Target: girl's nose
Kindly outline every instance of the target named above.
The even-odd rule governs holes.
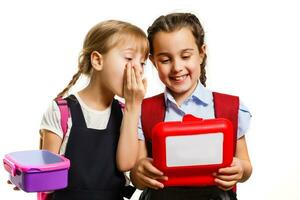
[[[178,72],[182,71],[183,69],[183,63],[178,60],[174,60],[172,67],[172,71],[177,73]]]

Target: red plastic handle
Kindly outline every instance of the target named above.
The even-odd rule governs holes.
[[[190,114],[185,115],[183,116],[183,120],[181,121],[203,121],[203,119],[202,118],[198,118]]]

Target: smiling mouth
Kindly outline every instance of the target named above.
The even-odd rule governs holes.
[[[173,76],[169,78],[172,80],[178,82],[180,82],[186,79],[188,75],[186,74],[185,75],[177,76]]]

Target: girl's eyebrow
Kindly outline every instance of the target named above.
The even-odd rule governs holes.
[[[121,51],[136,51],[136,49],[129,47],[130,48],[126,48]]]
[[[194,49],[192,48],[189,48],[181,50],[181,52],[190,51],[194,51]]]
[[[167,56],[171,54],[167,52],[158,52],[160,53],[156,54],[156,56]],[[182,53],[181,52],[193,51],[196,49],[190,48],[185,48],[187,49],[183,49],[178,52]]]
[[[161,52],[157,54],[155,55],[157,56],[168,56],[170,54],[167,52]]]

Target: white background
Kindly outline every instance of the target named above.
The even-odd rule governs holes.
[[[263,0],[235,1],[231,0],[223,1],[182,0],[162,1],[100,1],[65,1],[11,0],[0,2],[0,89],[1,93],[0,104],[0,157],[3,158],[4,154],[14,151],[34,149],[38,147],[39,133],[39,124],[43,113],[57,93],[63,89],[77,69],[77,60],[85,34],[97,22],[109,19],[118,19],[130,22],[139,26],[144,30],[160,15],[175,11],[193,12],[199,17],[205,29],[208,48],[208,88],[216,91],[238,95],[249,108],[253,116],[251,127],[247,135],[248,144],[254,170],[251,178],[245,183],[239,184],[238,191],[241,200],[279,200],[284,199],[293,200],[300,199],[300,133],[299,129],[300,119],[299,76],[300,20],[299,3],[290,0],[272,1]],[[6,185],[7,173],[1,168],[0,173],[0,199],[35,199],[35,195],[13,191],[12,186]],[[156,71],[148,61],[145,72],[149,82],[148,96],[163,90],[157,79]],[[138,191],[132,199],[138,199]]]

